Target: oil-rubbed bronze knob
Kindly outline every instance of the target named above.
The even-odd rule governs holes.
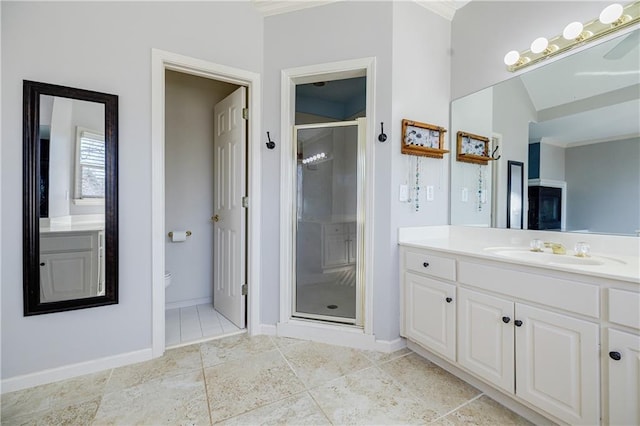
[[[214,222],[218,222],[220,219],[219,215],[217,214],[215,215],[210,219]]]

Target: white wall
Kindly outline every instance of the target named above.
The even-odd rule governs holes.
[[[151,348],[151,134],[151,48],[156,48],[259,73],[262,66],[262,18],[249,2],[142,2],[138,3],[80,2],[2,2],[2,72],[2,215],[2,374],[3,379],[43,370]],[[18,183],[22,178],[22,79],[39,81],[111,93],[119,96],[119,304],[110,306],[29,317],[23,317],[22,308],[22,189]],[[278,175],[266,173],[265,185],[272,187],[278,184]]]
[[[543,138],[540,144],[540,179],[548,179],[561,181],[565,181],[565,148],[545,143]]]
[[[280,74],[282,69],[367,57],[376,57],[376,116],[367,119],[388,122],[391,118],[391,52],[392,4],[388,2],[339,2],[315,8],[264,18],[264,89],[263,130],[269,131],[273,140],[280,141]],[[392,143],[379,144],[373,135],[368,135],[367,149],[373,149],[375,154],[376,190],[374,232],[379,241],[376,245],[373,259],[366,260],[374,263],[374,275],[377,279],[373,282],[375,319],[374,330],[377,337],[384,339],[397,338],[397,319],[392,313],[395,307],[388,300],[387,294],[392,286],[397,287],[397,274],[392,270],[389,237],[391,233],[389,184],[391,173],[391,155]],[[280,145],[263,155],[263,192],[270,195],[263,198],[263,219],[262,238],[265,243],[262,260],[261,323],[274,324],[279,320],[279,251],[280,231],[279,227],[280,201],[279,186],[273,185],[273,179],[280,179]]]
[[[400,153],[402,137],[401,120],[405,118],[436,125],[449,129],[445,136],[445,148],[450,149],[449,109],[450,97],[449,87],[450,77],[450,37],[451,23],[444,18],[412,2],[393,2],[392,118],[390,123],[383,117],[388,138],[384,145],[390,152],[391,179],[382,175],[378,181],[381,189],[376,191],[376,197],[389,190],[390,196],[386,208],[390,210],[390,225],[388,237],[376,232],[376,246],[387,245],[389,266],[379,280],[387,284],[374,298],[376,320],[384,321],[385,338],[396,338],[399,334],[399,306],[398,226],[442,225],[448,223],[449,189],[449,154],[445,154],[444,159],[422,158],[420,211],[416,212],[415,207],[399,201],[399,186],[412,176],[415,182],[415,171],[410,168],[410,156]],[[434,201],[426,201],[426,186],[434,186]],[[389,311],[387,315],[379,319],[378,311]]]
[[[491,183],[493,162],[483,165],[457,161],[457,132],[461,131],[491,138],[493,130],[493,107],[494,101],[493,89],[489,88],[453,102],[451,108],[451,141],[452,151],[450,155],[451,169],[451,181],[450,188],[451,206],[450,224],[457,225],[491,226]],[[487,193],[484,204],[478,193],[481,187]],[[463,191],[466,191],[466,201],[463,200]]]
[[[170,231],[192,231],[192,235],[184,242],[171,242],[169,238],[165,238],[165,268],[172,272],[172,285],[166,289],[166,302],[171,303],[208,298],[211,302],[213,295],[213,223],[210,219],[214,211],[213,189],[214,185],[214,106],[239,86],[167,70],[165,84],[165,230]]]
[[[527,228],[528,218],[526,213],[528,209],[528,201],[526,195],[526,179],[528,175],[528,158],[529,122],[537,120],[537,113],[524,86],[519,78],[513,78],[493,88],[493,131],[502,136],[502,143],[498,153],[502,156],[498,161],[494,161],[494,167],[497,167],[497,184],[495,194],[497,198],[496,227],[506,228],[507,206],[508,161],[516,161],[524,163],[525,190],[523,224],[523,229]]]

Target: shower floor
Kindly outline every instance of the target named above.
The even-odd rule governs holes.
[[[333,316],[354,319],[356,307],[355,268],[350,270],[333,273],[328,273],[321,276],[320,282],[305,284],[298,284],[296,291],[296,311],[301,314],[308,313],[312,314]]]
[[[214,309],[212,304],[202,304],[181,308],[169,309],[165,311],[165,344],[167,347],[191,343],[201,340],[231,334],[242,330],[236,326]]]

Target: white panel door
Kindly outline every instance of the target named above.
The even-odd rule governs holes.
[[[425,347],[446,357],[451,360],[455,360],[455,329],[455,312],[454,299],[456,289],[453,285],[411,273],[405,273],[405,280],[406,296],[405,305],[407,309],[406,322],[406,336]]]
[[[515,392],[514,375],[515,368],[514,351],[514,302],[465,289],[461,287],[458,291],[458,362],[472,372],[511,393]]]
[[[612,329],[608,329],[608,349],[604,355],[608,358],[609,381],[608,385],[609,393],[609,425],[640,425],[640,336]]]
[[[246,88],[241,87],[215,106],[214,111],[215,116],[214,157],[215,164],[214,201],[214,308],[241,329],[245,327],[246,296],[242,295],[242,285],[246,284],[245,253],[246,212],[242,205],[242,198],[246,193],[246,124],[241,112],[246,106]]]
[[[599,408],[599,325],[522,304],[516,304],[515,310],[516,340],[516,394],[525,400],[570,424],[580,424],[592,425],[600,423]]]

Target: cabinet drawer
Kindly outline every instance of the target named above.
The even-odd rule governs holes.
[[[611,322],[635,328],[640,330],[640,293],[633,292],[615,289],[609,289],[608,307],[609,319]]]
[[[595,318],[599,318],[599,286],[588,284],[541,275],[467,262],[460,262],[458,268],[458,282],[496,292],[513,297],[519,298]]]
[[[407,250],[405,253],[405,268],[410,271],[418,272],[418,273],[454,281],[455,279],[455,260],[453,259],[442,257],[419,251],[413,251]]]

